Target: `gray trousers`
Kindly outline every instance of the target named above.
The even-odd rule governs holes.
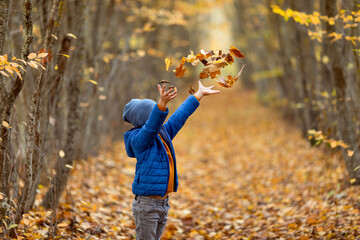
[[[134,200],[132,204],[132,212],[135,219],[136,231],[136,240],[159,240],[165,228],[167,221],[168,212],[170,208],[169,202],[169,198],[163,199],[154,199],[150,197],[144,196],[137,196]]]

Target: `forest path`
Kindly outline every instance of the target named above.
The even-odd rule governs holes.
[[[359,188],[346,188],[344,181],[344,168],[339,162],[337,155],[329,156],[319,149],[310,147],[309,143],[295,126],[285,121],[278,112],[257,102],[255,93],[237,89],[232,89],[221,94],[203,99],[199,108],[174,140],[180,183],[178,192],[171,195],[169,220],[162,239],[277,239],[281,238],[286,239],[346,238],[359,233]],[[94,239],[127,239],[134,236],[134,227],[131,212],[132,193],[131,186],[134,174],[135,160],[125,156],[123,143],[117,143],[113,150],[101,154],[85,163],[76,164],[65,196],[66,203],[61,204],[58,218],[61,232],[70,232],[73,223],[73,231],[77,235],[85,238],[92,234]]]

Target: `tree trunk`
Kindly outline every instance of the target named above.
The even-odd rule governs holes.
[[[77,34],[77,39],[75,45],[75,51],[72,57],[75,61],[72,66],[68,89],[69,89],[68,98],[68,102],[69,110],[67,120],[68,125],[66,139],[64,147],[65,157],[63,158],[58,157],[57,164],[55,168],[56,173],[51,182],[51,185],[43,200],[42,205],[46,208],[55,208],[57,207],[61,196],[66,186],[69,176],[70,170],[69,166],[72,166],[74,155],[76,152],[76,136],[79,130],[79,124],[78,126],[79,116],[78,109],[80,90],[79,85],[82,78],[82,73],[84,58],[84,0],[75,0],[75,14],[78,19],[74,32]]]
[[[29,117],[27,127],[27,135],[25,163],[26,169],[26,174],[25,183],[21,193],[21,196],[18,203],[18,207],[15,218],[15,223],[18,224],[21,220],[23,214],[27,212],[31,207],[33,198],[32,194],[35,194],[36,190],[36,181],[40,173],[40,154],[36,151],[41,151],[38,148],[40,143],[39,134],[39,109],[42,92],[45,73],[44,69],[39,71],[41,71],[39,76],[35,83],[35,87],[29,112]],[[48,53],[50,49],[50,38],[53,33],[54,28],[55,16],[59,0],[53,0],[52,5],[51,15],[49,19],[49,23],[47,25],[46,33],[43,47]]]
[[[2,138],[0,142],[0,191],[10,200],[10,185],[11,163],[9,158],[10,154],[7,151],[10,140],[10,129],[6,128],[1,123],[0,128],[0,135]],[[23,80],[18,77],[15,80],[15,82],[8,93],[2,98],[2,102],[3,106],[2,113],[0,121],[2,123],[3,121],[10,122],[10,117],[13,106],[16,99],[22,89],[24,82],[25,78],[25,73],[21,71],[21,73]],[[25,0],[25,19],[24,28],[25,32],[24,37],[24,43],[22,49],[22,59],[26,59],[29,54],[29,49],[33,39],[32,32],[32,27],[33,27],[31,15],[32,5],[32,0]],[[4,213],[3,208],[1,213]]]

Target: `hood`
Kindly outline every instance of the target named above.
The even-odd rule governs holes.
[[[126,103],[123,113],[123,120],[132,124],[135,128],[141,127],[145,124],[149,117],[151,113],[151,112],[156,104],[156,102],[150,99],[132,99],[127,105]]]
[[[128,156],[133,158],[136,156],[135,155],[130,145],[130,140],[129,142],[130,137],[133,132],[132,130],[134,130],[141,127],[145,124],[149,117],[153,109],[156,104],[156,102],[150,99],[132,99],[127,105],[126,103],[123,113],[123,120],[127,122],[132,124],[135,128],[132,129],[125,133],[124,136],[125,148]]]

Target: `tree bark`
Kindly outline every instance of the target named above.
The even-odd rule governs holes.
[[[7,198],[10,199],[10,178],[11,170],[10,153],[7,152],[8,146],[10,142],[10,129],[6,128],[1,123],[0,128],[0,134],[1,138],[0,145],[0,192],[4,193]],[[22,89],[24,82],[25,73],[21,71],[21,73],[23,80],[18,77],[15,80],[15,82],[8,93],[2,98],[2,102],[3,106],[0,122],[5,121],[9,123],[10,121],[10,117],[13,106],[16,99]],[[29,54],[29,49],[33,39],[32,32],[32,27],[33,27],[31,14],[32,6],[32,0],[25,0],[25,20],[24,27],[25,31],[24,38],[24,42],[21,55],[22,59],[26,59]]]
[[[39,149],[38,148],[40,143],[39,134],[39,109],[42,92],[45,73],[45,70],[40,70],[40,74],[35,83],[35,87],[29,112],[29,117],[27,127],[27,135],[25,163],[26,169],[26,175],[24,187],[23,187],[20,199],[18,203],[18,207],[15,218],[15,223],[18,224],[21,220],[23,214],[27,212],[31,208],[33,196],[31,195],[36,193],[36,181],[40,173],[39,171],[40,165],[40,154],[38,153]],[[47,26],[46,33],[43,47],[48,53],[50,49],[50,40],[52,33],[53,35],[56,10],[60,0],[53,0],[51,14]]]
[[[68,125],[66,139],[64,147],[65,157],[63,158],[58,157],[58,160],[55,169],[56,173],[51,182],[51,185],[43,200],[42,205],[46,208],[57,208],[59,201],[68,181],[70,170],[69,166],[72,166],[74,155],[76,152],[76,136],[79,130],[79,124],[78,126],[79,116],[78,109],[80,90],[79,84],[82,78],[82,73],[84,58],[84,0],[75,0],[75,14],[78,18],[74,32],[77,34],[77,39],[75,45],[75,51],[72,57],[75,61],[72,66],[68,89],[69,89],[68,98],[68,102],[69,110],[67,120]]]

